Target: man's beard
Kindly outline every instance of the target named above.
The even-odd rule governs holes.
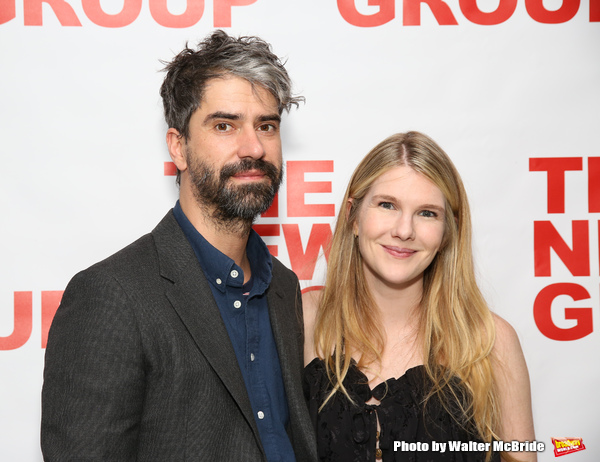
[[[190,155],[186,156],[194,195],[199,204],[213,209],[212,217],[218,226],[221,225],[232,231],[247,231],[256,217],[267,210],[272,203],[281,183],[283,169],[261,159],[243,159],[239,162],[225,165],[217,175],[214,169],[198,158],[194,153],[190,151]],[[263,173],[269,181],[260,181],[242,184],[236,184],[230,180],[234,175],[251,170],[257,170]]]

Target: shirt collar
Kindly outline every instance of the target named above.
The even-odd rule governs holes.
[[[218,250],[199,233],[186,216],[181,208],[178,200],[173,209],[174,216],[192,247],[201,266],[209,282],[220,291],[225,292],[226,286],[243,287],[243,271],[233,260]],[[255,231],[251,229],[246,249],[252,272],[253,285],[250,293],[250,297],[264,293],[271,281],[272,273],[272,263],[270,254],[264,242]]]

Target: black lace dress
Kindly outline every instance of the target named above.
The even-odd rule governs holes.
[[[304,369],[304,392],[317,437],[319,460],[330,462],[352,462],[389,461],[424,462],[429,461],[484,462],[487,448],[482,444],[477,448],[476,440],[470,432],[461,427],[445,409],[433,399],[428,404],[425,416],[422,403],[426,384],[423,365],[409,369],[399,379],[390,379],[371,390],[367,383],[367,378],[353,363],[343,384],[356,404],[351,403],[342,393],[336,393],[320,413],[318,410],[331,389],[323,361],[317,358]],[[366,405],[372,396],[379,401],[379,405]],[[499,453],[494,453],[491,461],[500,462]],[[380,434],[377,436],[377,419],[380,425]],[[448,442],[454,442],[451,448]]]

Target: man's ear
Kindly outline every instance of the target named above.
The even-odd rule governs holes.
[[[187,168],[187,163],[185,153],[185,141],[182,135],[174,128],[169,128],[166,135],[166,140],[170,156],[177,169],[181,172],[185,171]]]

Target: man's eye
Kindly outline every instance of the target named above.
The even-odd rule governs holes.
[[[259,132],[260,131],[267,132],[271,132],[276,131],[277,127],[275,125],[271,124],[264,124],[258,127]]]
[[[227,123],[220,123],[215,126],[215,127],[217,131],[227,131],[231,129],[231,125]]]

